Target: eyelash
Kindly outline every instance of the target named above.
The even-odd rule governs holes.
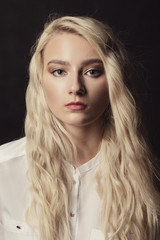
[[[95,77],[95,78],[100,76],[102,74],[102,70],[98,69],[93,69],[95,68],[91,69],[90,69],[85,72],[86,75],[93,77]],[[93,73],[88,75],[88,73],[91,73],[91,72]]]
[[[58,76],[62,76],[65,75],[66,72],[64,70],[60,69],[57,69],[53,71],[52,70],[51,74],[58,77]],[[59,70],[61,73],[58,73]]]

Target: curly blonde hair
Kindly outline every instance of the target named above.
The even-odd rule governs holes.
[[[72,184],[71,178],[62,160],[73,161],[76,155],[76,148],[71,137],[49,109],[46,102],[42,86],[43,52],[48,41],[53,38],[56,33],[61,32],[68,32],[73,34],[77,34],[85,38],[96,50],[103,62],[104,67],[108,84],[110,105],[104,120],[104,132],[100,152],[101,162],[95,177],[98,192],[102,202],[101,213],[101,224],[105,238],[108,239],[108,233],[110,233],[109,239],[120,240],[151,240],[156,239],[158,224],[158,218],[160,211],[159,195],[154,186],[153,181],[153,170],[150,153],[140,131],[136,104],[133,97],[128,88],[128,62],[125,51],[121,43],[115,38],[110,27],[92,18],[84,17],[74,17],[66,16],[53,20],[46,24],[43,32],[37,42],[35,48],[30,65],[30,79],[26,95],[27,113],[25,125],[25,129],[27,140],[26,147],[27,157],[29,165],[28,175],[31,182],[31,202],[26,213],[27,222],[34,227],[38,229],[42,240],[68,240],[71,238],[68,215],[68,210],[69,194],[71,190]]]

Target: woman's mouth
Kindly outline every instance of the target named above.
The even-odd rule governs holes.
[[[71,102],[65,105],[68,109],[75,110],[84,110],[85,109],[87,105],[81,102]]]

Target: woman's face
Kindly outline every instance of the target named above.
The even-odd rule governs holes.
[[[43,77],[42,82],[48,106],[55,116],[63,123],[64,127],[71,126],[76,126],[80,127],[95,123],[99,124],[102,119],[102,116],[108,104],[108,90],[107,81],[101,59],[96,51],[87,40],[80,36],[75,34],[63,32],[64,33],[58,33],[49,41],[44,50],[43,55]]]

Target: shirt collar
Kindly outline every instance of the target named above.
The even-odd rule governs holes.
[[[85,163],[80,166],[76,168],[73,165],[66,161],[64,161],[64,163],[71,173],[74,174],[79,172],[80,175],[88,171],[89,171],[95,167],[99,164],[99,158],[100,152],[98,152],[94,157]]]

